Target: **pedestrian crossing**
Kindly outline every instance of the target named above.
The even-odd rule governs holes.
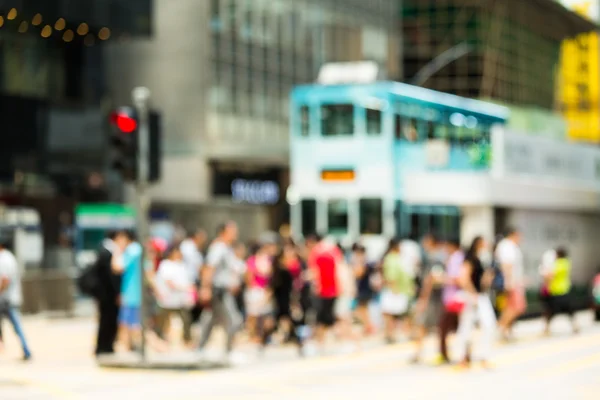
[[[344,388],[358,381],[366,382],[395,377],[400,380],[404,377],[413,385],[422,383],[426,385],[439,380],[442,390],[448,390],[450,382],[454,382],[458,375],[462,375],[466,377],[484,374],[514,376],[529,384],[539,384],[548,378],[569,376],[600,369],[600,333],[596,332],[588,335],[542,339],[538,336],[527,337],[511,345],[496,345],[496,354],[492,361],[492,370],[485,369],[476,363],[468,371],[454,366],[434,367],[430,364],[414,366],[409,361],[414,352],[413,343],[408,343],[387,347],[361,354],[340,356],[294,363],[283,368],[276,368],[277,386],[283,391],[307,394],[307,390],[316,387]],[[252,374],[239,375],[242,381],[251,380],[256,385],[258,378]],[[426,390],[430,396],[436,389],[430,387]],[[269,384],[272,391],[275,387]]]
[[[303,359],[289,358],[279,361],[264,362],[258,361],[249,365],[226,370],[191,372],[100,370],[86,363],[74,363],[71,367],[67,361],[58,368],[46,362],[23,365],[0,365],[0,375],[20,381],[33,390],[46,393],[48,399],[89,399],[86,390],[98,391],[122,390],[151,385],[171,385],[182,392],[199,393],[198,388],[212,399],[292,399],[299,398],[312,400],[338,398],[337,394],[345,392],[345,399],[381,397],[401,387],[410,391],[403,398],[435,398],[447,393],[460,394],[463,388],[496,387],[497,382],[506,381],[515,386],[514,390],[535,393],[534,397],[557,398],[569,387],[568,399],[597,399],[600,392],[596,374],[600,369],[600,330],[598,326],[589,325],[579,336],[562,333],[552,337],[542,337],[536,326],[527,332],[518,332],[519,341],[508,344],[496,344],[491,362],[493,369],[488,371],[475,363],[468,371],[452,366],[435,367],[432,362],[439,344],[433,335],[426,342],[425,363],[417,365],[409,363],[415,352],[415,344],[409,341],[388,346],[369,347],[360,352]],[[511,388],[502,386],[497,388],[497,398],[511,395]],[[559,392],[552,386],[554,382],[564,382]],[[448,346],[453,350],[452,338]],[[71,357],[66,353],[62,361]],[[0,386],[0,398],[4,398]]]

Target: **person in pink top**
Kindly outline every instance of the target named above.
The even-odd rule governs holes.
[[[255,254],[248,258],[247,263],[246,277],[247,281],[247,289],[245,295],[248,331],[254,340],[260,340],[260,332],[256,332],[260,325],[263,325],[265,319],[271,315],[273,311],[271,303],[271,296],[269,291],[271,278],[273,274],[273,244],[269,243],[263,243],[258,249]],[[257,324],[260,319],[262,324]]]

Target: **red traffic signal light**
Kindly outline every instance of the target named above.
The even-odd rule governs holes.
[[[134,132],[137,128],[137,120],[133,117],[127,113],[122,111],[116,111],[111,113],[110,120],[111,124],[115,125],[119,130],[125,133],[130,133]]]

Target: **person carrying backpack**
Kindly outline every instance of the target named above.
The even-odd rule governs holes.
[[[109,233],[99,249],[96,262],[85,270],[78,281],[79,287],[82,292],[93,297],[98,302],[99,318],[96,347],[95,352],[96,356],[114,353],[114,344],[116,340],[118,328],[119,299],[120,289],[120,277],[116,275],[112,272],[112,259],[115,246],[114,239],[118,233]]]

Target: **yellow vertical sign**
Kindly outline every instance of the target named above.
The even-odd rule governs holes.
[[[600,137],[599,68],[599,41],[597,33],[580,34],[576,38],[563,41],[561,52],[561,60],[559,81],[559,97],[564,116],[568,125],[568,137],[572,140],[600,143]],[[591,19],[594,19],[594,7],[598,4],[592,4],[592,0],[571,1],[567,4],[576,12]]]

